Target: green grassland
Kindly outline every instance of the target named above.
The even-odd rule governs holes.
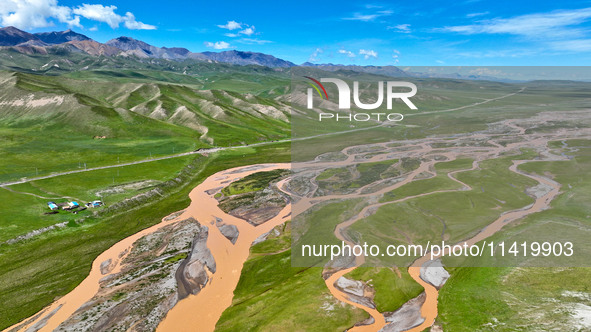
[[[290,172],[287,170],[274,170],[272,171],[264,172],[260,172],[254,173],[234,182],[230,185],[226,187],[222,190],[222,193],[227,196],[253,192],[261,190],[267,187],[269,183],[284,176]]]
[[[584,331],[585,329],[578,326],[578,321],[572,314],[577,305],[591,306],[588,296],[589,290],[588,280],[591,276],[591,268],[520,268],[498,267],[467,267],[452,270],[452,277],[440,291],[439,316],[438,321],[446,331],[546,331],[550,330],[571,331]]]
[[[158,184],[173,178],[196,156],[187,156],[182,157],[108,169],[90,171],[76,174],[70,174],[11,186],[0,191],[0,206],[5,216],[0,220],[0,243],[31,231],[66,221],[72,221],[79,220],[92,215],[92,208],[75,215],[66,211],[61,211],[57,214],[45,215],[48,210],[47,201],[53,201],[63,203],[73,200],[79,201],[80,204],[98,199],[102,200],[105,204],[110,205],[153,188]],[[34,194],[45,198],[41,198],[27,194]]]
[[[289,134],[288,114],[281,102],[255,95],[217,90],[197,90],[193,85],[181,85],[169,82],[136,83],[132,82],[90,81],[70,78],[3,72],[0,76],[3,91],[0,95],[4,104],[0,112],[0,152],[3,156],[0,162],[0,181],[5,181],[62,171],[134,161],[212,146],[234,146],[286,138]]]
[[[551,204],[552,208],[529,216],[505,227],[504,231],[490,238],[491,241],[552,241],[573,241],[576,253],[571,257],[528,259],[510,257],[506,259],[488,260],[477,264],[491,267],[465,267],[452,269],[452,276],[440,293],[439,320],[445,330],[456,331],[472,330],[487,331],[509,329],[520,326],[523,331],[556,330],[571,331],[586,330],[577,326],[576,309],[579,305],[589,306],[589,280],[591,269],[587,267],[589,246],[588,239],[591,232],[588,222],[591,212],[588,204],[591,187],[591,179],[582,175],[591,172],[591,149],[589,141],[581,140],[566,141],[567,147],[576,148],[576,152],[565,152],[575,157],[569,161],[543,162],[532,162],[521,165],[520,169],[527,172],[551,176],[562,185],[560,194]],[[550,145],[559,150],[560,141]]]
[[[340,241],[334,236],[334,230],[336,226],[357,214],[367,203],[360,199],[347,199],[349,200],[331,201],[317,205],[298,216],[292,224],[293,239],[295,240],[292,246],[292,262],[294,266],[324,266],[331,257],[318,257],[305,255],[302,251],[302,244],[329,245],[340,245]],[[311,223],[312,220],[322,220],[322,222]]]
[[[49,211],[46,204],[48,200],[43,199],[29,195],[17,194],[10,191],[4,188],[0,188],[0,208],[3,213],[1,221],[1,230],[0,241],[5,241],[32,230],[37,229],[65,221],[73,220],[72,213],[62,213],[58,215],[43,215],[43,213]]]
[[[385,194],[381,200],[381,202],[387,202],[396,200],[425,193],[443,190],[450,190],[462,188],[460,184],[450,179],[447,175],[450,172],[454,171],[467,170],[471,168],[473,160],[468,158],[453,160],[454,161],[436,163],[434,167],[435,168],[436,176],[431,178],[416,180],[411,183],[411,184],[400,187]]]
[[[99,170],[75,174],[70,174],[52,178],[39,180],[30,182],[31,185],[41,190],[55,193],[59,195],[70,196],[86,201],[102,198],[104,202],[108,204],[117,202],[123,197],[119,194],[127,195],[138,192],[132,189],[123,190],[123,193],[112,193],[106,192],[101,194],[100,191],[108,191],[108,189],[117,188],[127,184],[131,184],[143,181],[150,181],[156,184],[171,179],[196,156],[184,156],[181,157],[155,161],[139,164]]]
[[[215,331],[328,331],[343,330],[368,317],[366,312],[351,306],[343,305],[330,294],[322,277],[322,267],[292,267],[290,243],[291,235],[289,225],[279,227],[281,235],[270,238],[252,247],[250,256],[245,264],[230,307],[226,309],[217,324]]]
[[[244,271],[234,295],[233,304],[224,313],[216,325],[216,331],[328,331],[343,330],[366,318],[367,314],[363,311],[349,306],[343,306],[330,294],[322,278],[322,268],[292,268],[290,262],[290,249],[282,253],[260,256],[248,260],[244,267]]]
[[[398,160],[387,160],[385,161],[361,163],[353,166],[340,168],[331,168],[324,171],[315,178],[321,191],[325,192],[336,193],[346,193],[364,186],[389,177],[391,173],[400,174],[399,168],[394,166]]]
[[[81,224],[45,233],[33,239],[12,244],[0,246],[0,304],[0,328],[5,328],[35,313],[51,302],[56,297],[68,293],[87,276],[93,259],[113,244],[126,237],[157,223],[166,215],[186,208],[190,203],[188,193],[200,182],[208,176],[224,169],[233,167],[268,162],[270,157],[277,162],[289,162],[289,144],[276,144],[269,146],[227,151],[208,157],[197,157],[183,172],[184,176],[182,182],[161,186],[163,194],[130,210],[114,211],[95,217],[88,218]]]
[[[400,307],[409,300],[416,297],[423,292],[424,288],[414,281],[406,269],[390,268],[366,267],[362,266],[355,269],[346,276],[352,279],[364,281],[372,287],[375,292],[374,302],[378,311],[383,312],[389,312],[394,311]]]
[[[535,185],[536,182],[526,177],[514,173],[508,170],[512,159],[528,158],[524,156],[509,156],[480,162],[480,169],[457,173],[457,178],[472,187],[472,190],[466,191],[435,193],[399,203],[393,203],[382,206],[374,214],[360,220],[350,227],[349,234],[357,240],[379,245],[384,251],[389,244],[424,243],[444,240],[454,242],[467,238],[493,221],[503,212],[519,208],[532,203],[533,199],[524,193],[525,188]],[[442,183],[438,183],[432,179],[413,181],[384,196],[389,200],[444,189],[460,188],[459,184],[452,181],[445,175],[441,174]],[[469,159],[452,162],[454,164],[440,163],[441,170],[451,170],[466,169],[472,163]],[[412,261],[411,257],[394,259],[397,266],[404,266]],[[426,183],[434,186],[425,186]]]

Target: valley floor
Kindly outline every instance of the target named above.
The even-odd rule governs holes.
[[[284,164],[255,164],[224,170],[210,175],[190,192],[191,204],[186,208],[165,218],[159,223],[119,242],[97,258],[88,277],[71,292],[37,314],[8,330],[87,330],[126,329],[170,331],[257,330],[372,331],[421,331],[425,329],[453,331],[474,330],[513,330],[520,327],[507,324],[517,317],[533,319],[517,313],[522,305],[509,295],[497,297],[487,292],[501,288],[508,292],[519,292],[518,285],[531,286],[525,275],[562,274],[558,269],[535,269],[524,267],[460,267],[446,260],[449,272],[426,258],[383,266],[364,257],[340,257],[316,267],[294,267],[292,241],[293,230],[312,220],[325,220],[311,229],[314,235],[355,244],[358,240],[416,242],[428,238],[438,238],[457,243],[477,243],[489,238],[501,238],[521,233],[520,228],[527,227],[533,233],[539,225],[548,226],[547,213],[560,213],[564,199],[572,199],[571,191],[586,190],[587,181],[577,183],[570,166],[584,172],[591,167],[586,161],[590,148],[591,130],[586,128],[527,132],[553,121],[552,114],[542,113],[522,120],[507,120],[491,125],[486,132],[349,146],[306,163]],[[586,304],[569,305],[569,299],[589,299],[580,279],[565,287],[546,290],[549,296],[560,290],[562,310],[570,319],[551,321],[554,313],[541,302],[535,314],[549,318],[536,324],[575,331],[586,328]],[[274,198],[283,208],[274,210],[272,217],[255,225],[232,214],[255,216],[271,207],[255,202],[263,202]],[[489,302],[505,312],[483,310],[469,320],[456,320],[475,311],[459,304],[465,303],[463,297],[471,298],[475,308]],[[459,219],[455,209],[440,205],[443,201],[472,205],[472,209],[461,208],[470,222]],[[567,114],[570,121],[587,121],[589,113],[573,111]],[[266,176],[268,172],[282,168],[293,169],[290,177]],[[390,231],[384,232],[384,216],[398,216]],[[414,210],[410,223],[404,221],[405,208]],[[300,241],[310,235],[305,231],[293,239]],[[491,301],[483,301],[472,292],[479,292]],[[482,280],[488,281],[487,289],[478,288]],[[587,227],[579,226],[579,232],[590,232]],[[344,204],[348,209],[333,209]],[[569,275],[582,271],[570,269]]]

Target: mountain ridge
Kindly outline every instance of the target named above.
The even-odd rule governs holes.
[[[56,31],[50,32],[38,33],[32,34],[47,44],[60,44],[65,43],[71,41],[78,41],[91,40],[91,38],[79,33],[77,33],[69,29],[65,31]]]
[[[141,59],[153,58],[171,60],[182,60],[189,59],[225,63],[237,65],[257,65],[276,68],[287,68],[297,66],[292,62],[277,58],[268,54],[253,52],[233,50],[218,52],[208,52],[194,53],[183,47],[157,47],[131,37],[121,36],[102,43],[96,41],[82,34],[70,30],[39,33],[34,34],[9,26],[0,29],[0,47],[9,48],[23,54],[48,54],[60,47],[70,51],[81,52],[94,56],[100,55],[109,56],[123,56],[127,57],[134,56]]]
[[[42,41],[38,37],[30,33],[23,31],[11,26],[0,29],[0,46],[16,46],[19,44],[25,43],[31,41]]]
[[[183,47],[158,47],[130,37],[122,36],[110,40],[104,43],[98,42],[84,35],[71,30],[36,33],[31,33],[9,26],[0,29],[0,50],[11,50],[26,56],[43,55],[53,57],[57,61],[64,61],[71,64],[69,56],[76,54],[94,57],[109,57],[113,63],[121,63],[122,59],[137,60],[145,66],[157,59],[174,62],[167,64],[161,64],[168,68],[179,68],[175,62],[193,61],[204,63],[216,63],[243,66],[248,66],[252,65],[278,69],[288,69],[294,67],[307,67],[319,69],[328,72],[357,72],[391,77],[440,78],[510,82],[511,80],[482,75],[440,74],[406,71],[392,65],[391,66],[319,63],[304,62],[300,65],[268,54],[248,51],[230,50],[215,52],[208,51],[195,53]],[[54,70],[65,70],[58,66],[46,67],[42,64],[42,68],[30,66],[31,62],[36,60],[26,59],[21,62],[9,61],[0,61],[0,66],[13,69],[22,68],[28,71],[37,72],[49,69]],[[79,68],[85,69],[89,67],[85,65]],[[8,58],[12,59],[12,55],[6,54]]]

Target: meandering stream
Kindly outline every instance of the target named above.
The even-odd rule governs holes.
[[[495,147],[479,152],[473,152],[472,156],[475,160],[471,168],[449,172],[447,177],[462,185],[462,189],[444,190],[439,190],[406,197],[390,202],[377,203],[364,207],[362,211],[352,218],[336,226],[334,233],[336,237],[350,245],[356,244],[347,238],[345,230],[359,220],[367,216],[369,211],[375,211],[377,207],[400,202],[437,193],[473,189],[453,176],[458,173],[474,170],[478,168],[479,161],[493,157],[498,157],[501,153],[515,149],[525,143],[527,147],[536,148],[545,146],[549,140],[538,138],[530,141],[509,144],[505,147],[491,140],[487,142]],[[560,184],[548,178],[519,171],[518,165],[528,162],[535,162],[540,160],[514,160],[509,170],[522,176],[528,177],[553,189],[539,197],[536,197],[535,202],[530,206],[503,213],[493,222],[469,239],[457,243],[461,245],[472,245],[489,237],[501,230],[503,226],[511,222],[548,208],[552,200],[559,194]],[[421,278],[421,267],[431,259],[430,254],[426,255],[416,260],[408,269],[410,276],[424,288],[426,296],[420,312],[425,322],[406,331],[412,332],[419,332],[433,325],[437,316],[438,289]],[[327,286],[333,295],[340,300],[366,311],[375,320],[371,324],[352,327],[351,331],[379,331],[386,325],[383,314],[374,309],[355,302],[348,298],[346,294],[334,286],[336,281],[364,263],[364,257],[356,257],[355,266],[340,270],[331,275],[326,281]],[[390,191],[415,180],[418,175],[429,170],[436,162],[432,160],[423,162],[416,170],[408,174],[404,180],[372,194],[373,195]],[[330,196],[315,198],[316,202],[323,201],[325,197],[336,198],[349,198],[360,197],[361,188],[353,194]],[[462,153],[454,152],[438,153],[445,156],[448,161],[454,160]],[[519,130],[520,135],[525,134],[525,129],[515,125],[512,120],[505,123],[511,128]],[[429,146],[421,145],[419,152],[423,155],[434,150]],[[345,163],[353,159],[354,155],[349,155]],[[347,154],[346,148],[340,152]]]
[[[30,318],[4,331],[52,331],[70,317],[99,291],[101,278],[120,272],[121,263],[137,240],[166,226],[191,217],[209,229],[207,245],[216,262],[216,273],[209,273],[209,282],[197,295],[190,295],[176,304],[159,325],[158,331],[213,331],[223,311],[231,305],[234,291],[238,283],[244,263],[247,259],[254,240],[291,218],[291,205],[289,204],[277,215],[259,226],[254,226],[242,219],[227,214],[220,209],[213,193],[214,189],[226,186],[231,182],[257,172],[291,168],[291,164],[264,164],[239,167],[222,171],[210,176],[190,192],[191,204],[182,214],[165,218],[158,224],[137,233],[117,243],[96,258],[86,279],[72,291]],[[422,158],[420,165],[397,182],[368,193],[362,192],[370,185],[360,188],[352,194],[301,197],[299,203],[305,208],[324,201],[380,195],[417,180],[426,174],[436,175],[433,166],[438,162],[455,160],[459,155],[470,154],[475,160],[470,168],[448,172],[447,177],[461,185],[460,189],[441,190],[405,197],[394,201],[371,204],[365,207],[355,216],[338,225],[334,231],[335,237],[351,245],[355,244],[347,236],[347,228],[381,206],[436,193],[469,190],[470,186],[455,178],[455,174],[478,169],[480,161],[498,157],[502,153],[523,147],[538,148],[545,147],[548,141],[557,137],[535,137],[530,140],[507,144],[505,147],[490,139],[487,147],[465,147],[461,149],[432,148],[432,142],[415,143],[410,153]],[[546,177],[524,173],[517,168],[521,164],[537,160],[514,160],[509,170],[543,184],[551,189],[537,198],[531,206],[501,214],[498,218],[472,237],[459,243],[472,245],[489,237],[501,230],[504,225],[547,208],[560,191],[560,184]],[[352,327],[350,331],[360,332],[381,330],[386,324],[383,313],[353,301],[334,284],[337,280],[364,263],[364,257],[356,257],[354,265],[331,273],[325,281],[328,288],[335,298],[366,311],[373,319],[373,323]],[[421,331],[433,324],[437,316],[437,306],[438,290],[420,278],[421,266],[431,258],[426,255],[415,261],[408,271],[412,278],[425,288],[426,297],[421,309],[421,314],[425,322],[407,331]],[[216,218],[221,218],[225,224],[236,226],[240,234],[234,245],[220,232],[215,222]],[[350,165],[356,154],[349,154],[347,148],[342,151],[347,157],[345,161],[309,163],[315,167],[336,167]],[[104,275],[101,271],[101,263],[111,260],[111,270]],[[519,135],[524,135],[525,130],[508,120],[506,125],[519,131]],[[386,160],[384,155],[376,155],[361,162]],[[446,158],[424,158],[428,155],[438,155]],[[286,179],[276,185],[282,189]],[[472,137],[488,138],[482,133]]]

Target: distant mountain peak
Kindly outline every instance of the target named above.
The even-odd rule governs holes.
[[[6,26],[8,27],[0,28],[0,30],[8,31],[12,31],[25,32],[13,26]]]
[[[112,40],[121,41],[119,42],[124,42],[137,41],[136,39],[129,37],[125,36],[122,36],[115,38]]]
[[[21,30],[12,26],[8,26],[0,29],[0,46],[15,46],[19,44],[28,42],[33,41],[40,41],[38,37],[34,35],[27,32]]]
[[[203,52],[202,54],[208,59],[215,61],[228,63],[242,65],[258,65],[270,67],[282,67],[284,68],[296,66],[294,63],[285,60],[279,59],[271,55],[260,53],[247,51],[229,50],[230,51],[216,52]]]
[[[148,44],[142,41],[135,39],[131,37],[124,36],[120,36],[120,37],[115,38],[106,42],[107,43],[114,43],[118,42],[125,43],[140,43],[148,45]]]
[[[65,31],[37,33],[33,34],[44,42],[48,44],[60,44],[65,43],[71,41],[78,41],[91,40],[90,38],[82,34],[75,32],[70,29]]]
[[[126,51],[138,49],[141,49],[150,53],[151,53],[151,48],[157,48],[144,42],[130,37],[124,36],[120,36],[120,37],[110,40],[105,43],[107,45],[113,46],[122,50]]]

